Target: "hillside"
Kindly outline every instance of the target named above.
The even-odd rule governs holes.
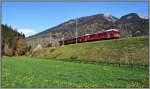
[[[134,37],[124,38],[120,39],[106,40],[91,42],[81,43],[76,45],[76,44],[65,45],[56,47],[46,48],[41,49],[32,53],[30,56],[38,58],[44,58],[51,60],[51,59],[72,60],[90,61],[95,62],[113,63],[128,64],[133,64],[148,65],[148,55],[149,41],[148,37],[143,36],[141,37]]]
[[[27,45],[28,47],[27,42],[25,38],[25,35],[22,33],[17,32],[17,30],[12,28],[13,27],[11,27],[7,25],[3,25],[2,23],[1,28],[2,39],[1,41],[2,45],[1,46],[2,50],[1,51],[2,55],[12,56],[13,55],[21,55],[25,54],[27,47]]]
[[[77,18],[77,28],[78,36],[86,34],[98,32],[104,30],[110,29],[112,28],[116,28],[120,29],[122,38],[123,37],[130,36],[137,36],[148,35],[149,30],[148,27],[149,22],[148,18],[144,18],[139,15],[135,13],[130,13],[126,15],[125,15],[120,18],[115,17],[109,14],[99,14]],[[54,40],[55,39],[59,40],[64,36],[65,39],[69,39],[75,37],[76,35],[76,19],[72,19],[68,21],[67,21],[56,26],[52,28],[49,28],[44,31],[32,36],[31,36],[27,38],[29,44],[33,46],[33,45],[37,45],[39,43],[45,46],[50,40]]]

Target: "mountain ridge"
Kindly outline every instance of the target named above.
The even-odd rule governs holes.
[[[141,18],[137,13],[129,13],[118,18],[109,14],[104,14],[106,13],[102,14],[98,14],[87,16],[79,17],[81,18],[71,19],[65,22],[51,28],[49,28],[41,32],[34,35],[28,37],[27,40],[31,42],[34,39],[40,39],[42,40],[46,38],[50,40],[58,39],[59,40],[64,36],[62,35],[66,36],[63,38],[68,39],[76,37],[76,33],[75,35],[76,29],[76,19],[77,19],[77,24],[78,36],[83,35],[88,33],[91,34],[100,31],[109,29],[114,28],[120,29],[121,33],[121,36],[124,37],[131,36],[148,35],[149,30],[148,26],[149,20],[145,18]]]

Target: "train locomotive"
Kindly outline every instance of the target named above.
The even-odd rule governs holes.
[[[120,31],[117,29],[110,29],[102,32],[91,34],[82,35],[82,36],[76,38],[65,40],[60,40],[59,43],[61,45],[65,45],[78,43],[87,42],[100,40],[109,39],[115,39],[120,38]]]

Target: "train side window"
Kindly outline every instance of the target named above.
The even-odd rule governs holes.
[[[92,37],[96,37],[96,34],[95,34],[93,35],[92,36]]]
[[[108,34],[105,32],[104,35],[105,36]]]
[[[94,37],[98,37],[98,34],[94,34]]]
[[[89,38],[93,37],[93,35],[90,35]]]
[[[111,30],[110,35],[113,35],[113,31],[112,32]]]

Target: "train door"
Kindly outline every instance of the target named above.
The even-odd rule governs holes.
[[[107,38],[108,35],[107,32],[104,32],[103,35],[104,38]]]
[[[103,33],[99,33],[98,36],[99,34],[99,39],[102,39],[103,37]]]
[[[110,38],[110,35],[111,31],[107,32],[107,38]]]
[[[86,36],[83,36],[83,42],[87,41],[86,40]]]
[[[90,35],[90,39],[91,41],[96,39],[95,36],[96,38],[95,34],[91,34],[93,35]]]
[[[90,35],[87,35],[87,37],[86,41],[90,41]]]
[[[98,34],[94,34],[94,39],[97,40],[99,39],[99,35]]]
[[[111,31],[110,34],[110,38],[114,37],[113,36],[113,31]]]
[[[81,43],[82,42],[82,38],[80,37],[78,37],[78,42]]]

